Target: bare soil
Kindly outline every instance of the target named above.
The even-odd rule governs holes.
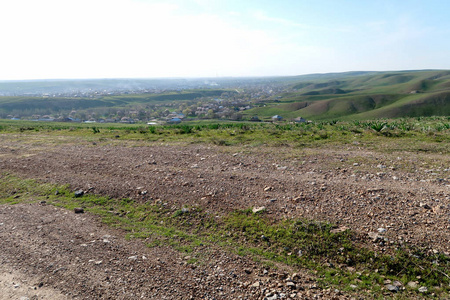
[[[48,145],[44,142],[4,138],[0,147],[0,163],[2,172],[9,171],[22,176],[60,184],[70,184],[71,188],[119,198],[128,197],[142,202],[161,201],[180,208],[184,205],[200,206],[217,215],[235,209],[264,206],[274,218],[301,217],[332,222],[359,232],[365,241],[379,251],[383,251],[384,245],[372,244],[368,233],[377,233],[379,228],[387,229],[383,235],[392,241],[425,247],[431,251],[450,253],[450,209],[449,156],[420,153],[379,153],[351,147],[339,149],[245,148],[204,145],[175,145],[126,143],[120,144],[77,142]],[[302,271],[296,282],[298,289],[293,290],[285,285],[280,275],[272,272],[265,274],[262,266],[246,258],[222,252],[218,249],[205,249],[205,264],[196,266],[186,263],[186,258],[180,253],[165,247],[147,248],[141,240],[126,241],[122,232],[107,227],[90,214],[78,214],[50,206],[32,203],[0,206],[1,273],[0,282],[0,299],[11,299],[10,295],[39,299],[232,299],[240,297],[250,299],[262,298],[274,288],[288,297],[348,298],[337,291],[324,291],[316,289],[314,276]],[[256,282],[260,282],[260,286],[252,286]]]

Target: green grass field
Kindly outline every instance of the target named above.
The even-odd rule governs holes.
[[[326,147],[330,145],[343,145],[358,142],[369,144],[371,149],[386,151],[398,148],[409,151],[418,151],[425,148],[437,153],[450,153],[450,117],[434,117],[420,118],[380,119],[365,121],[340,121],[336,120],[308,123],[279,123],[227,122],[200,122],[184,123],[176,125],[159,125],[151,126],[144,124],[100,124],[43,122],[0,120],[0,133],[12,133],[38,135],[42,133],[53,136],[84,137],[96,143],[106,139],[144,141],[159,141],[189,143],[210,143],[218,145],[239,145],[254,146],[263,145],[272,146],[283,145],[293,147]]]
[[[293,85],[293,90],[282,95],[278,102],[267,103],[266,107],[259,107],[245,112],[246,116],[257,115],[263,118],[269,118],[277,113],[287,119],[295,118],[300,116],[313,120],[326,120],[337,118],[348,120],[361,120],[379,118],[388,118],[434,116],[432,115],[446,116],[450,115],[450,71],[406,71],[404,72],[382,72],[374,74],[342,77],[335,79],[306,81]]]

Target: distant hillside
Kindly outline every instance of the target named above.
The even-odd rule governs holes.
[[[283,94],[272,102],[267,102],[265,106],[252,109],[244,113],[249,116],[257,115],[265,119],[277,114],[282,116],[286,119],[300,117],[316,120],[321,120],[337,118],[342,119],[357,119],[429,116],[450,116],[450,70],[427,70],[425,71],[371,72],[331,74],[315,77],[298,78],[297,82],[292,84],[290,91]]]
[[[195,80],[183,79],[77,79],[63,79],[59,80],[35,80],[13,81],[0,81],[0,96],[11,96],[48,95],[81,95],[94,92],[109,93],[154,90],[162,90],[169,89],[174,90],[185,89],[206,88],[212,86],[210,81],[199,79]]]
[[[353,72],[318,74],[284,77],[171,79],[123,79],[0,81],[0,118],[9,118],[32,119],[47,115],[57,119],[72,117],[83,120],[91,119],[132,117],[137,120],[146,120],[165,117],[171,113],[182,113],[190,118],[247,119],[256,116],[267,121],[274,115],[281,115],[285,121],[300,117],[312,120],[345,119],[366,119],[429,116],[450,116],[450,70],[419,70],[417,71],[365,72]]]
[[[108,109],[115,108],[112,110],[125,109],[132,109],[135,107],[141,107],[147,105],[157,105],[161,103],[170,103],[176,101],[188,101],[204,97],[220,97],[223,93],[232,94],[238,93],[234,91],[215,89],[195,90],[191,89],[186,91],[174,92],[174,91],[159,93],[127,94],[106,95],[91,97],[67,97],[7,96],[0,97],[0,117],[8,115],[29,116],[36,114],[67,114],[73,110],[77,111],[79,110],[87,112],[100,109]]]
[[[223,77],[221,78],[172,78],[150,79],[80,79],[38,80],[6,81],[0,81],[0,96],[40,96],[44,95],[57,96],[78,96],[89,95],[95,93],[107,94],[128,93],[137,93],[169,91],[177,91],[193,89],[225,89],[241,87],[250,87],[259,86],[276,83],[277,84],[284,84],[284,82],[291,82],[298,77],[247,77],[243,78],[237,77]]]

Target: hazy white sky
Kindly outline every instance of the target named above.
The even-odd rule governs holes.
[[[360,70],[450,69],[450,1],[425,0],[253,0],[19,0],[0,0],[0,79],[96,78],[253,76],[292,75]]]

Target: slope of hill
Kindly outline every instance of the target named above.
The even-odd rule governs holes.
[[[175,92],[132,94],[127,94],[107,95],[91,97],[46,97],[24,96],[8,96],[0,97],[0,113],[9,114],[29,115],[41,112],[47,113],[54,112],[64,112],[68,113],[72,110],[89,110],[101,108],[130,108],[138,105],[147,104],[154,104],[166,102],[192,100],[203,97],[219,97],[222,93],[226,92],[230,94],[237,93],[233,91],[218,89],[211,89],[197,90],[192,89],[184,91]]]
[[[421,116],[450,115],[450,71],[444,70],[427,70],[425,71],[412,71],[352,73],[338,77],[311,80],[311,78],[293,84],[291,90],[280,97],[276,101],[267,103],[265,107],[260,107],[247,111],[246,115],[257,115],[264,118],[277,114],[289,119],[300,116],[315,120],[320,120],[336,118],[344,119],[392,118],[409,116],[414,117]]]
[[[315,74],[285,77],[236,78],[196,79],[156,79],[152,80],[138,79],[70,80],[15,82],[0,82],[0,95],[11,95],[0,97],[0,117],[4,118],[14,116],[25,117],[35,115],[67,115],[72,111],[82,111],[86,114],[108,115],[116,113],[120,109],[132,111],[138,109],[148,117],[164,107],[183,109],[180,102],[189,101],[194,112],[198,102],[223,97],[227,104],[228,111],[237,112],[248,119],[256,115],[263,119],[267,119],[276,114],[288,120],[301,116],[312,120],[385,118],[450,115],[450,70],[422,70],[421,71],[355,72]]]

